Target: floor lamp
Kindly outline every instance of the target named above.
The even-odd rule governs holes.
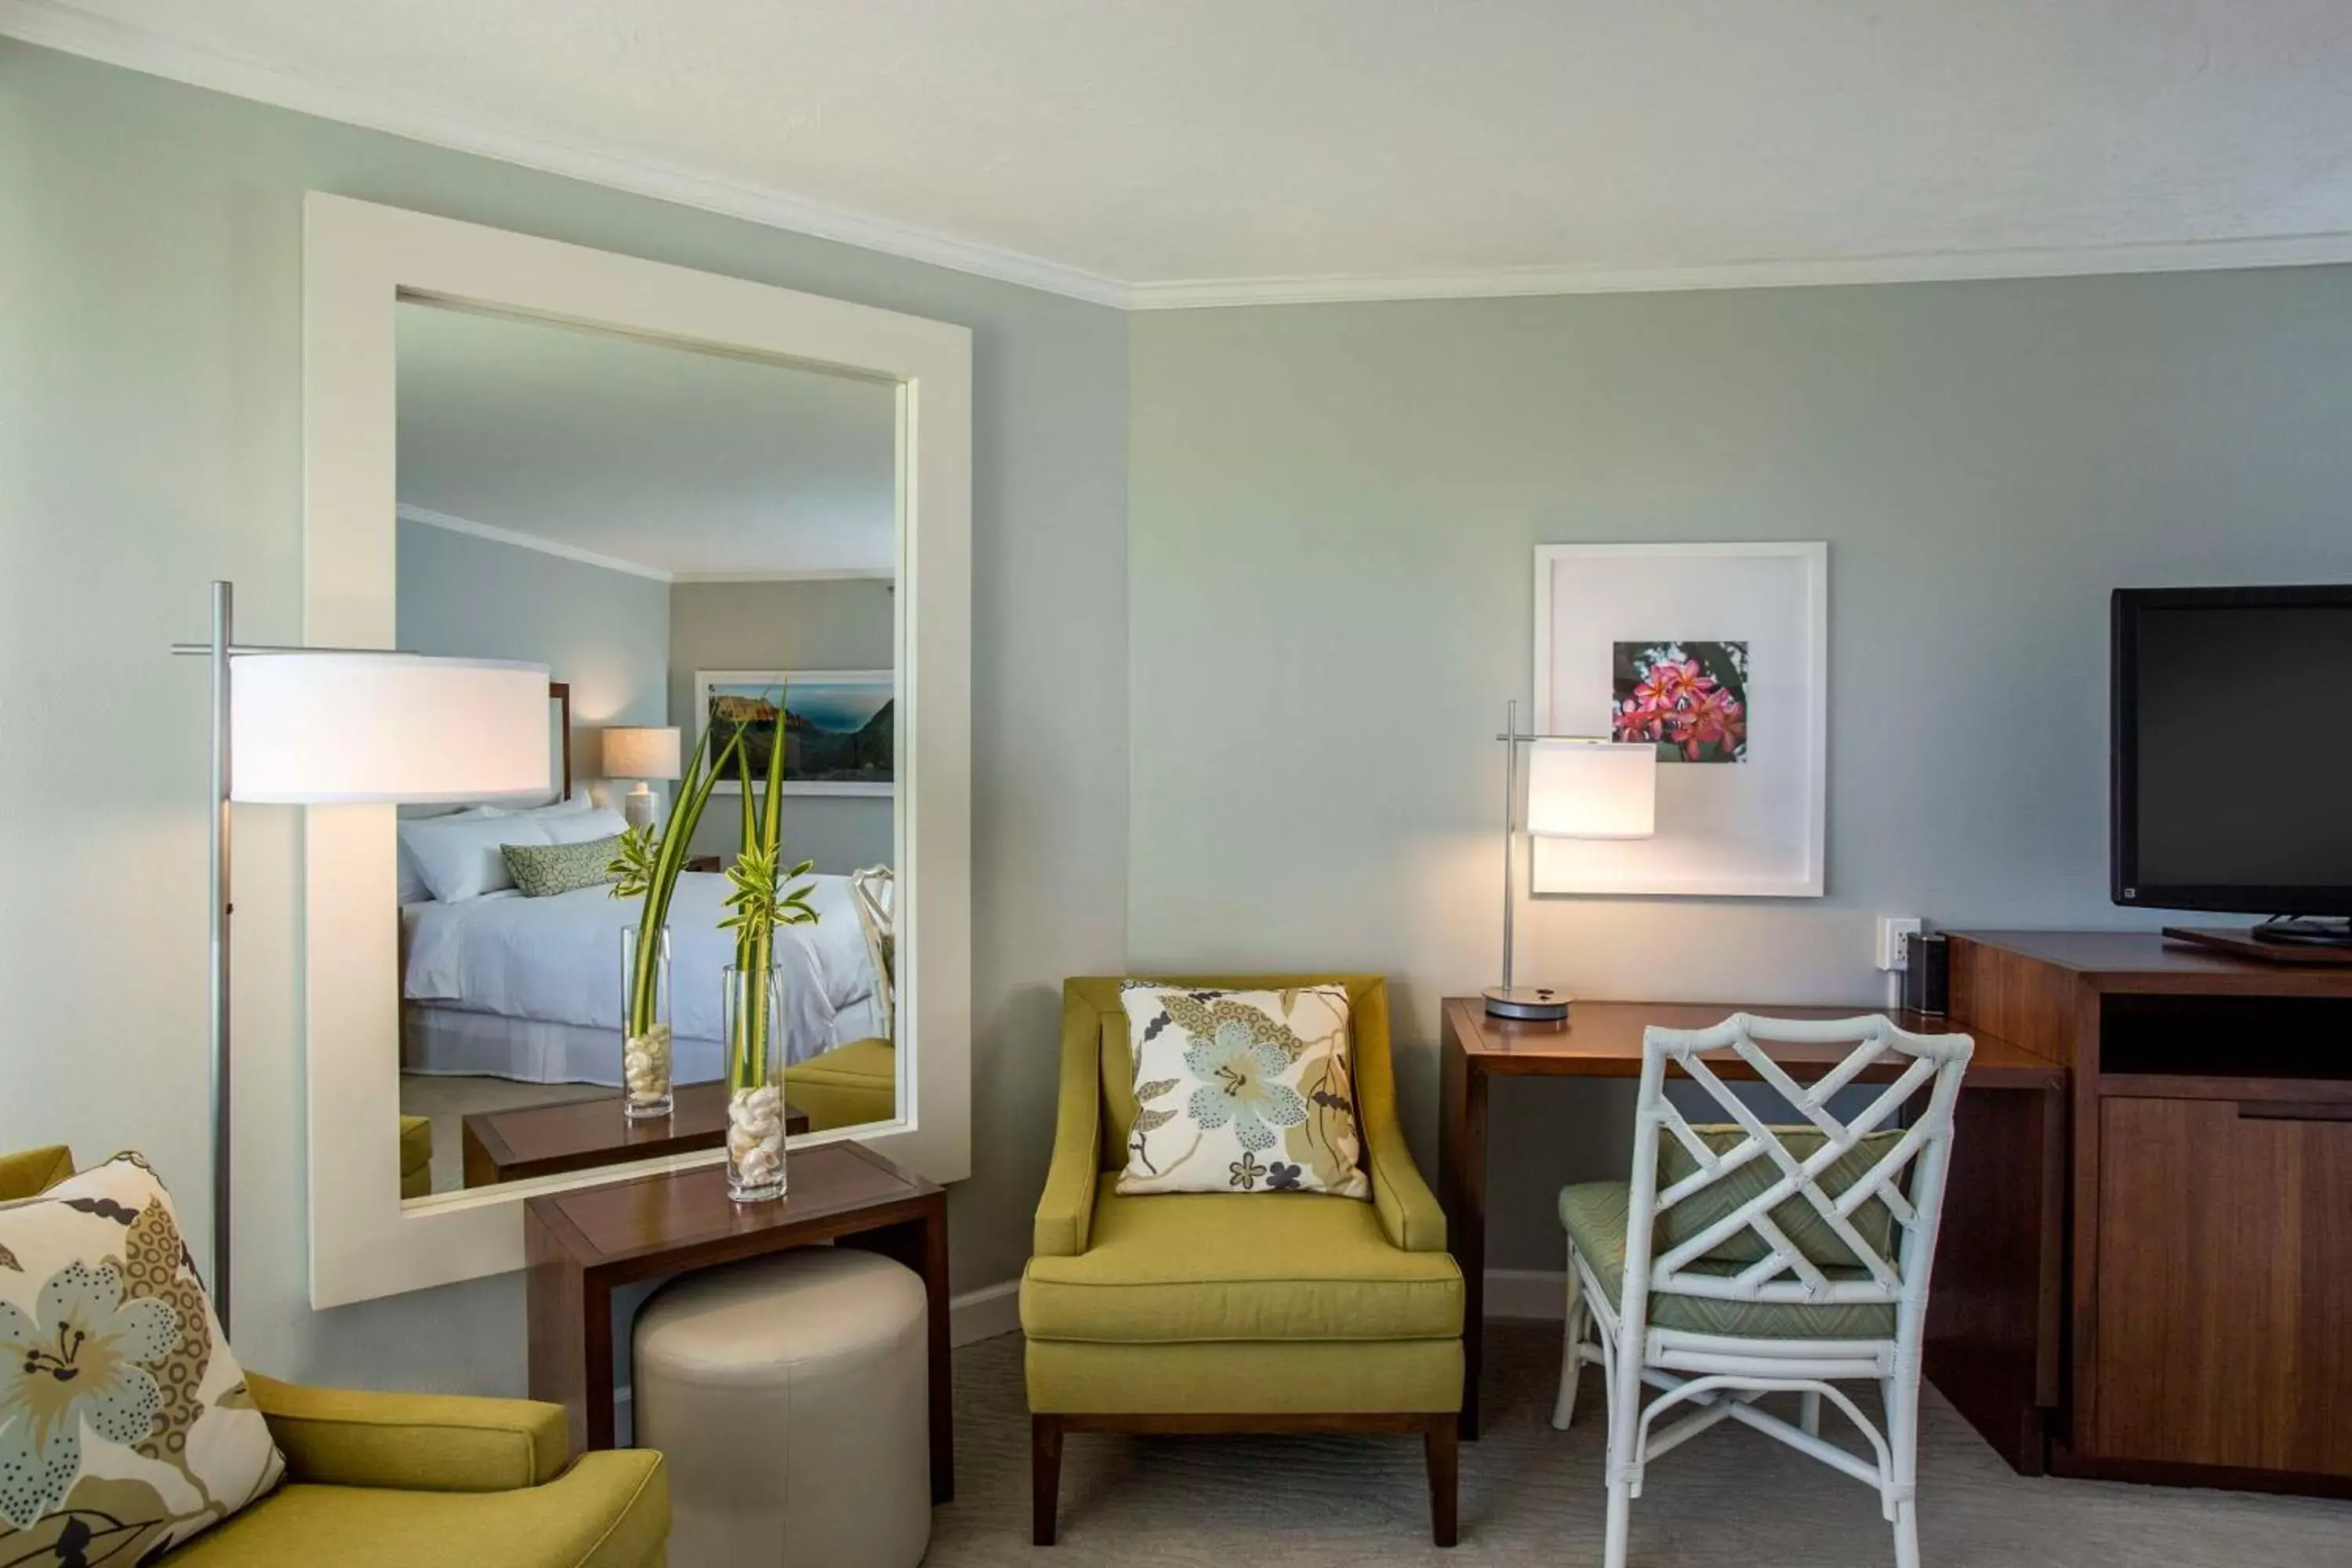
[[[208,660],[211,714],[210,931],[214,1240],[211,1291],[225,1333],[230,1321],[232,1134],[230,992],[231,802],[277,804],[446,803],[508,797],[543,799],[551,785],[547,667],[516,662],[421,656],[382,650],[250,646],[235,641],[232,584],[215,581],[209,642],[173,645],[173,653]]]

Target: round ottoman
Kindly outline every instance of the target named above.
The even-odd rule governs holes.
[[[666,1455],[672,1499],[671,1568],[787,1564],[794,1568],[915,1568],[927,1551],[930,1523],[925,1289],[916,1274],[879,1256],[845,1247],[814,1247],[687,1277],[657,1292],[638,1312],[634,1331],[635,1442]]]

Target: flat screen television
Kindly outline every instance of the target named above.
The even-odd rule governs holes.
[[[2298,917],[2352,917],[2352,585],[2119,590],[2113,595],[2111,891],[2117,905]],[[2305,920],[2256,932],[2284,940],[2342,940],[2343,928]]]

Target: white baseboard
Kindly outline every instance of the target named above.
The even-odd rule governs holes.
[[[961,1346],[1018,1331],[1020,1325],[1018,1294],[1020,1281],[1016,1279],[955,1296],[950,1301],[950,1330],[951,1344]]]
[[[1565,1270],[1507,1269],[1495,1268],[1486,1271],[1485,1317],[1559,1321],[1565,1318]]]

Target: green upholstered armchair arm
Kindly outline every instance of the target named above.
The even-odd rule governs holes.
[[[446,1492],[506,1491],[544,1485],[562,1472],[570,1457],[566,1414],[561,1405],[524,1400],[331,1390],[305,1387],[248,1373],[247,1383],[296,1482]]]
[[[1444,1211],[1418,1171],[1404,1136],[1399,1114],[1384,986],[1372,985],[1354,999],[1358,1091],[1366,1158],[1373,1187],[1373,1199],[1382,1228],[1391,1243],[1402,1250],[1420,1252],[1444,1251],[1447,1242]]]
[[[1034,1221],[1033,1251],[1036,1256],[1076,1256],[1086,1251],[1098,1175],[1101,1108],[1099,1015],[1071,987],[1066,985],[1056,1128],[1051,1163]]]

